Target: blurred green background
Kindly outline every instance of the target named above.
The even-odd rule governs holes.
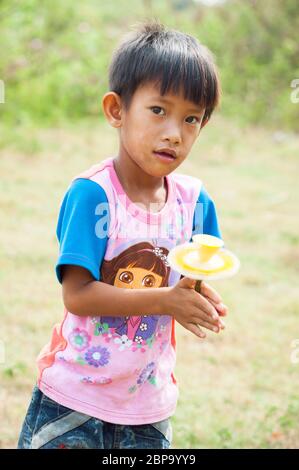
[[[54,323],[62,321],[63,307],[61,293],[54,271],[58,248],[55,232],[60,202],[73,176],[117,151],[117,135],[104,119],[101,107],[101,98],[108,88],[108,67],[113,49],[121,37],[134,23],[153,17],[159,18],[165,25],[194,35],[214,53],[220,71],[223,93],[222,106],[213,116],[180,169],[201,179],[215,200],[226,245],[240,257],[241,271],[233,280],[212,283],[230,309],[225,332],[202,341],[178,325],[178,350],[177,375],[180,387],[180,397],[177,412],[173,418],[174,438],[173,447],[183,448],[282,447],[299,447],[299,407],[298,382],[299,366],[294,343],[299,336],[298,316],[299,232],[298,213],[299,95],[291,85],[299,78],[299,8],[297,0],[237,0],[217,1],[168,0],[52,1],[26,0],[22,2],[0,0],[0,79],[4,85],[4,102],[0,104],[0,208],[1,212],[0,255],[1,300],[0,307],[0,447],[15,447],[36,375],[35,358],[49,338]]]
[[[250,0],[244,1],[232,0],[217,3],[213,8],[191,0],[131,0],[127,2],[122,0],[105,1],[91,0],[80,2],[54,0],[50,1],[30,0],[15,2],[11,0],[0,0],[1,52],[0,63],[1,77],[6,83],[6,106],[1,108],[1,123],[51,125],[65,121],[99,117],[99,97],[108,87],[107,69],[113,48],[120,37],[131,24],[147,16],[157,16],[170,27],[181,29],[195,36],[214,52],[220,70],[224,93],[222,111],[224,115],[235,117],[241,122],[259,124],[280,128],[298,129],[298,111],[295,106],[290,106],[291,81],[299,75],[299,44],[298,37],[299,25],[298,2],[294,0],[266,0],[262,1]]]

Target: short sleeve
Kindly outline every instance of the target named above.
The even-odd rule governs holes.
[[[196,205],[194,212],[193,220],[193,224],[192,235],[198,234],[202,233],[212,235],[222,239],[221,231],[219,225],[216,207],[214,202],[204,187],[202,186]]]
[[[60,246],[58,259],[56,265],[56,275],[59,282],[62,283],[61,272],[61,267],[68,264],[80,266],[86,268],[96,280],[100,280],[100,269],[106,249],[108,237],[108,230],[110,217],[108,201],[106,193],[102,187],[94,181],[83,178],[78,178],[72,182],[63,199],[60,209],[56,231],[57,236]]]

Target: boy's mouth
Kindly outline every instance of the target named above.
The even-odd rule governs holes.
[[[174,161],[176,157],[176,154],[174,150],[170,150],[169,152],[165,150],[162,150],[158,151],[154,151],[155,156],[156,155],[165,161]]]
[[[175,160],[175,158],[169,154],[168,154],[164,152],[154,152],[154,153],[161,161],[170,162],[171,162]]]

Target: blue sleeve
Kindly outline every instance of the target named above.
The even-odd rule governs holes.
[[[202,186],[196,205],[194,212],[193,221],[193,226],[192,235],[204,233],[218,237],[222,239],[221,231],[219,226],[216,207],[214,202],[208,193],[203,186]]]
[[[105,192],[103,188],[95,182],[84,178],[78,178],[72,182],[63,199],[60,209],[56,232],[60,246],[59,255],[56,266],[56,275],[59,282],[62,283],[61,272],[61,266],[67,264],[80,266],[86,268],[96,280],[100,280],[100,267],[105,254],[108,237],[108,230],[110,214],[108,208],[108,200]]]

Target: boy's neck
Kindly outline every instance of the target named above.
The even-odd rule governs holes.
[[[138,192],[149,195],[158,193],[156,191],[163,190],[166,186],[165,177],[155,177],[148,174],[143,171],[130,157],[122,156],[117,155],[113,160],[114,168],[121,183],[125,191],[132,192],[138,194]]]

